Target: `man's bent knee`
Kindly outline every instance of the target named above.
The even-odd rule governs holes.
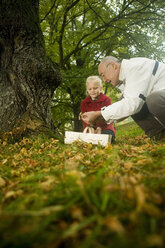
[[[154,114],[152,115],[157,115],[158,112],[163,108],[165,112],[165,90],[160,90],[162,91],[159,91],[152,93],[146,98],[146,102],[150,113]]]

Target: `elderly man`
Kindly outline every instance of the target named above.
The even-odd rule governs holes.
[[[128,60],[124,59],[120,63],[117,58],[110,56],[106,56],[100,63],[98,69],[99,74],[105,83],[110,83],[120,89],[122,93],[122,99],[111,105],[107,107],[102,108],[101,111],[89,112],[84,113],[82,116],[83,121],[89,124],[93,124],[100,119],[102,119],[108,123],[116,122],[121,120],[129,116],[131,116],[134,120],[144,131],[148,137],[153,138],[157,140],[165,138],[165,64],[157,61],[145,58],[133,58]]]

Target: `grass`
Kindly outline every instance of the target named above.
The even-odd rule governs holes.
[[[121,126],[116,126],[117,136],[115,145],[104,147],[81,143],[75,143],[71,145],[65,145],[57,140],[40,136],[29,139],[25,138],[19,142],[12,145],[1,141],[0,151],[0,248],[23,248],[50,248],[59,247],[86,248],[91,247],[104,248],[129,248],[164,247],[165,235],[164,220],[165,214],[164,210],[165,202],[164,184],[165,178],[165,143],[157,143],[150,141],[136,125],[132,122]]]

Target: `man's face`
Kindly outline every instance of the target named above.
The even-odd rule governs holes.
[[[106,66],[101,62],[102,63],[100,63],[98,68],[98,72],[100,76],[103,80],[106,83],[110,83],[114,86],[115,86],[119,84],[119,78],[120,68],[120,64],[116,63],[112,61]]]

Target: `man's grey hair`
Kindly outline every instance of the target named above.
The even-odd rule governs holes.
[[[106,66],[110,63],[108,62],[114,61],[112,62],[120,63],[120,61],[115,57],[111,56],[107,56],[105,57],[101,60],[101,64],[102,63]]]

